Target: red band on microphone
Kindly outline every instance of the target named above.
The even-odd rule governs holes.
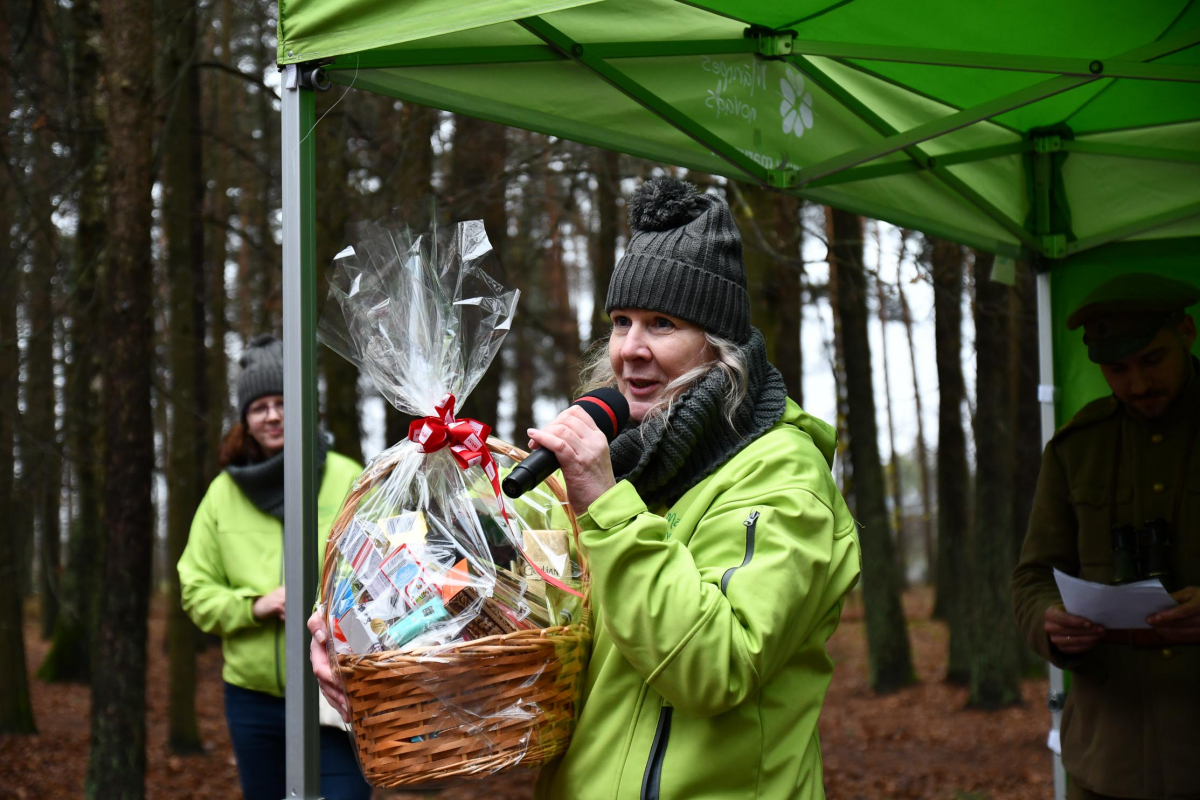
[[[586,402],[596,405],[604,410],[610,420],[612,425],[613,437],[609,437],[614,439],[618,431],[618,423],[614,412],[606,403],[592,396],[584,396],[577,399],[575,403]]]

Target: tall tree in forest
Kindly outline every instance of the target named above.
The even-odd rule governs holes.
[[[836,267],[837,291],[836,312],[840,322],[844,348],[848,403],[848,426],[854,433],[849,447],[854,477],[854,512],[861,525],[859,533],[863,558],[863,597],[870,666],[870,685],[878,692],[890,692],[915,681],[906,623],[900,598],[901,578],[894,551],[886,506],[884,476],[878,450],[878,438],[867,319],[867,279],[863,264],[863,236],[862,219],[850,213],[832,209],[830,260]]]
[[[508,150],[505,126],[495,123],[459,115],[454,118],[454,136],[451,148],[449,171],[444,201],[450,223],[481,218],[495,254],[488,267],[496,270],[495,279],[508,286],[516,274],[508,270],[506,190],[507,183],[506,162]],[[489,425],[496,421],[501,381],[501,365],[498,360],[488,369],[466,402],[470,414]]]
[[[438,110],[406,102],[400,110],[400,128],[403,136],[393,137],[390,133],[393,127],[382,126],[381,145],[401,143],[400,151],[388,160],[394,166],[384,185],[395,185],[399,204],[395,210],[400,220],[418,228],[427,225],[434,196],[433,178],[435,161],[432,140],[438,120]],[[386,403],[386,440],[388,445],[407,437],[410,418]],[[499,373],[501,365],[498,358],[489,372]]]
[[[1017,263],[1016,284],[1011,294],[1012,307],[1009,315],[1010,401],[1015,411],[1014,439],[1015,445],[1013,495],[1013,552],[1018,556],[1023,542],[1032,506],[1042,448],[1041,425],[1041,410],[1037,392],[1039,380],[1039,358],[1037,328],[1036,276],[1028,263]]]
[[[1008,344],[1008,312],[1009,288],[991,278],[994,256],[976,250],[974,261],[976,352],[977,358],[976,448],[977,463],[974,520],[964,558],[964,576],[970,589],[960,596],[968,611],[971,636],[969,705],[992,709],[1020,702],[1020,646],[1010,601],[1009,580],[1015,561],[1012,531],[1012,494],[1013,416],[1010,400]]]
[[[621,216],[620,155],[612,150],[592,150],[591,164],[597,185],[594,201],[596,208],[597,226],[590,257],[593,299],[590,344],[594,345],[609,332],[609,320],[605,308],[609,283],[615,266],[619,235],[623,226]]]
[[[904,534],[903,499],[903,484],[900,472],[900,460],[896,448],[895,425],[890,377],[887,324],[897,316],[882,277],[882,240],[878,222],[873,223],[876,245],[876,271],[874,277],[881,333],[881,363],[884,382],[884,393],[888,434],[889,460],[886,470],[887,483],[892,497],[892,522],[897,552],[897,561],[901,573],[902,587],[907,586],[907,542]],[[904,260],[906,242],[902,239],[898,261]]]
[[[37,675],[47,681],[89,681],[98,582],[103,559],[100,492],[100,375],[99,349],[94,344],[101,338],[97,307],[97,283],[107,227],[104,202],[105,156],[98,92],[101,67],[97,39],[100,31],[99,0],[77,0],[71,7],[72,41],[70,111],[72,167],[78,177],[77,219],[72,260],[66,287],[68,329],[66,335],[69,358],[66,368],[64,436],[77,508],[69,533],[67,561],[61,588],[63,601],[51,647]]]
[[[31,4],[25,45],[30,51],[25,61],[32,66],[33,83],[29,86],[33,120],[27,140],[32,170],[27,190],[29,200],[30,256],[26,283],[29,332],[27,337],[25,398],[27,411],[21,450],[25,482],[32,498],[32,512],[37,538],[37,568],[42,638],[51,638],[58,613],[60,566],[60,514],[62,487],[62,455],[57,433],[55,374],[55,306],[60,265],[57,229],[53,221],[55,183],[60,179],[61,159],[55,156],[56,136],[60,129],[56,91],[58,63],[52,5]]]
[[[539,319],[549,336],[551,347],[546,359],[552,379],[549,389],[561,401],[569,401],[578,382],[579,361],[581,357],[578,318],[572,303],[569,269],[566,259],[564,232],[570,214],[571,194],[560,171],[552,167],[551,162],[554,157],[548,149],[544,163],[542,206],[544,214],[545,235],[541,241],[540,272],[547,302]]]
[[[731,204],[743,236],[743,250],[751,301],[751,320],[761,331],[767,346],[768,358],[782,373],[790,398],[802,403],[802,364],[800,351],[802,246],[800,219],[800,200],[793,196],[749,184],[730,184]]]
[[[898,259],[896,273],[896,290],[900,316],[905,329],[909,350],[916,415],[916,445],[922,502],[922,538],[926,567],[926,581],[932,583],[935,572],[936,556],[933,533],[932,487],[923,417],[923,407],[917,362],[913,320],[903,285],[902,271],[904,259]],[[902,241],[907,243],[911,232],[901,230]]]
[[[936,361],[939,381],[939,411],[937,461],[937,556],[935,617],[946,620],[950,629],[947,681],[965,684],[969,678],[967,620],[961,599],[964,563],[963,547],[970,526],[968,493],[969,480],[963,412],[966,395],[962,366],[963,253],[959,245],[941,239],[930,239],[927,248],[934,291]]]
[[[169,744],[175,752],[202,752],[195,707],[197,630],[182,608],[179,578],[175,568],[186,546],[191,522],[202,495],[206,470],[206,432],[205,305],[206,284],[202,213],[206,185],[201,174],[202,160],[198,57],[198,5],[187,0],[174,0],[164,4],[161,81],[167,101],[162,137],[163,165],[163,224],[167,242],[165,269],[169,284],[167,347],[170,376],[170,426],[167,463],[168,513],[166,581],[167,591],[168,707]]]
[[[12,210],[16,204],[11,181],[2,181],[0,185],[0,300],[0,413],[0,479],[0,519],[11,520],[15,514],[14,473],[15,414],[19,373],[17,334],[17,305],[19,278],[15,254],[11,252]],[[14,535],[0,535],[0,633],[6,645],[0,650],[0,711],[0,734],[31,734],[36,732],[29,692],[25,658],[22,601],[16,576],[21,569]],[[0,70],[0,119],[10,119],[14,104],[13,69]],[[0,63],[11,64],[12,46],[11,12],[7,4],[0,15],[4,23],[0,36]],[[6,173],[12,169],[12,131],[7,127],[0,131],[3,143],[0,153]]]
[[[1042,451],[1041,410],[1037,389],[1039,381],[1039,361],[1037,321],[1036,277],[1029,263],[1021,262],[1016,265],[1016,285],[1010,293],[1011,303],[1008,332],[1009,338],[1010,401],[1015,419],[1013,424],[1012,501],[1012,548],[1014,563],[1018,562],[1032,508]],[[1022,672],[1044,671],[1044,663],[1031,648],[1020,647],[1018,653],[1021,657]]]
[[[323,117],[322,127],[318,128],[317,165],[318,207],[324,209],[317,219],[317,262],[326,277],[335,255],[345,246],[349,209],[344,199],[349,190],[349,167],[347,149],[348,127],[346,113],[332,110]],[[336,451],[361,463],[362,459],[358,368],[353,364],[327,348],[319,348],[320,365],[325,377],[326,391],[325,423],[333,438]],[[327,95],[317,95],[321,104],[331,103]],[[324,288],[321,292],[322,300],[325,294]]]
[[[154,456],[150,400],[153,328],[150,309],[151,263],[151,170],[153,115],[153,3],[149,0],[105,0],[104,17],[109,154],[109,235],[103,292],[106,351],[104,362],[106,457],[104,498],[106,549],[103,585],[122,590],[101,592],[96,652],[107,668],[94,672],[92,684],[91,746],[85,792],[89,800],[142,800],[146,757],[145,700],[147,617],[153,534],[151,494]]]
[[[535,328],[530,318],[535,316],[541,307],[540,282],[522,282],[519,286],[522,290],[517,321],[509,335],[512,366],[511,379],[515,389],[514,428],[513,439],[518,444],[527,443],[526,430],[535,424],[533,408],[537,393],[538,375],[537,357],[543,333]],[[516,202],[514,212],[517,235],[510,240],[508,250],[509,269],[516,275],[535,274],[541,252],[534,232],[540,230],[539,224],[542,208],[534,192],[528,191],[526,182]],[[536,134],[522,134],[520,141],[526,150],[536,141]]]
[[[278,159],[268,156],[264,161],[270,168],[254,173],[257,195],[248,206],[247,222],[256,235],[260,246],[255,252],[254,277],[258,285],[257,300],[250,315],[254,322],[254,334],[282,332],[282,272],[280,264],[280,252],[275,240],[271,220],[272,210],[280,207],[277,200],[279,183]],[[278,153],[279,116],[274,103],[274,91],[261,85],[253,95],[251,120],[260,140],[261,154]],[[255,15],[255,33],[252,51],[255,75],[263,75],[275,66],[275,42],[273,20],[268,9]]]
[[[205,383],[209,386],[205,435],[208,460],[203,477],[209,477],[216,473],[216,460],[229,406],[229,365],[225,347],[229,326],[225,269],[228,256],[229,226],[234,210],[229,194],[233,179],[227,143],[232,137],[232,108],[236,87],[230,74],[223,71],[209,71],[202,79],[200,100],[208,134],[207,145],[201,147],[205,175],[209,177],[210,187],[205,200],[205,219],[209,223],[204,233],[207,313],[206,327],[211,345],[208,349]],[[215,7],[215,25],[209,27],[216,39],[211,45],[217,63],[231,70],[235,67],[231,50],[234,6],[231,0],[219,0]]]

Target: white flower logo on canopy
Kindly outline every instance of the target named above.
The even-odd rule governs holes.
[[[812,107],[813,101],[812,95],[804,90],[804,76],[796,69],[788,69],[780,82],[780,87],[783,98],[780,108],[780,112],[783,118],[782,124],[784,133],[793,133],[798,137],[802,137],[807,129],[812,128],[814,120]]]

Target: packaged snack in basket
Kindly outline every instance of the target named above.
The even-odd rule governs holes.
[[[353,731],[365,776],[378,786],[416,785],[437,778],[479,777],[518,765],[535,766],[565,750],[590,641],[587,619],[587,580],[566,530],[574,527],[561,487],[549,481],[514,503],[499,491],[504,472],[524,454],[490,438],[488,422],[460,416],[462,406],[499,349],[513,319],[518,293],[498,285],[481,267],[491,247],[477,220],[426,237],[373,225],[360,226],[355,244],[337,257],[318,339],[357,365],[389,403],[414,418],[407,437],[373,458],[359,478],[330,534],[322,567],[320,611],[331,633],[328,652],[350,701]]]

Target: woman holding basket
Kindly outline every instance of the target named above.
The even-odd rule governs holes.
[[[836,432],[789,401],[780,373],[767,361],[763,336],[751,326],[740,237],[725,201],[675,179],[654,179],[641,186],[630,200],[631,241],[612,278],[606,306],[614,326],[607,344],[585,371],[586,387],[616,386],[629,403],[632,424],[610,444],[584,411],[572,406],[542,430],[529,430],[530,443],[555,452],[581,529],[580,542],[591,573],[594,644],[575,732],[566,755],[542,769],[536,794],[549,798],[801,798],[824,798],[816,722],[833,669],[824,644],[838,624],[844,596],[857,582],[860,564],[853,520],[831,476]],[[311,657],[323,690],[335,706],[346,707],[322,647],[314,646]],[[325,633],[310,619],[318,644]]]
[[[283,461],[283,354],[281,342],[266,334],[253,339],[241,357],[237,389],[241,418],[223,438],[219,459],[222,472],[211,484],[195,514],[187,545],[178,565],[184,610],[201,630],[222,637],[225,710],[244,800],[278,800],[285,795],[284,650],[283,526],[284,486]],[[321,755],[321,792],[329,800],[368,800],[372,791],[361,774],[353,749],[333,710],[322,704]],[[345,495],[362,468],[351,459],[330,452],[321,440],[318,452],[321,476],[317,501],[321,546]]]

